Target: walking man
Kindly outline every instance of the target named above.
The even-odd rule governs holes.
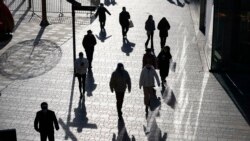
[[[168,30],[170,29],[170,25],[166,18],[164,17],[163,17],[158,24],[157,29],[158,27],[160,39],[161,48],[163,48],[164,47],[166,42],[166,38],[168,37]]]
[[[89,65],[88,60],[85,58],[83,58],[83,54],[81,51],[79,54],[79,59],[78,57],[75,61],[75,75],[78,79],[79,84],[80,98],[82,98],[84,93],[85,93],[85,85],[86,75],[87,69]]]
[[[54,141],[54,126],[56,130],[59,130],[59,127],[57,119],[55,114],[54,111],[48,110],[48,104],[46,102],[42,102],[41,105],[41,110],[36,113],[36,116],[34,122],[34,127],[36,131],[40,133],[40,135],[41,141],[46,141],[47,137],[49,141]]]
[[[116,70],[113,72],[110,81],[110,86],[111,92],[115,91],[116,95],[116,97],[117,103],[116,103],[119,120],[120,119],[122,118],[122,107],[124,96],[126,89],[127,88],[128,88],[128,92],[132,91],[131,90],[131,80],[129,74],[124,68],[123,64],[122,63],[118,63]]]
[[[119,21],[122,28],[122,32],[123,38],[126,38],[127,37],[127,33],[129,29],[129,23],[130,15],[128,11],[127,13],[125,6],[124,8],[123,6],[122,11],[119,16]]]
[[[148,108],[150,105],[150,97],[153,96],[154,92],[154,88],[152,87],[155,87],[154,80],[155,78],[159,87],[160,85],[160,83],[159,78],[153,66],[149,64],[148,64],[142,69],[139,82],[139,88],[143,87],[144,95],[144,102],[145,106],[146,118],[148,115]]]
[[[97,44],[95,36],[93,35],[91,30],[88,30],[87,32],[87,36],[86,34],[83,39],[82,44],[85,50],[86,55],[89,63],[89,67],[87,68],[91,69],[92,68],[92,64],[94,49],[95,44],[96,46],[96,42]]]
[[[108,13],[110,15],[112,14],[105,8],[103,3],[101,3],[100,6],[97,11],[95,15],[96,17],[99,16],[99,19],[101,31],[105,31],[104,30],[106,19],[106,14],[104,13]]]
[[[164,86],[164,85],[166,82],[166,77],[168,76],[169,72],[170,61],[172,58],[171,54],[170,53],[170,48],[169,46],[165,46],[161,51],[157,57],[158,62],[158,66],[160,74],[162,85],[163,88]]]
[[[149,15],[147,21],[145,23],[145,29],[147,32],[147,37],[148,37],[145,44],[145,45],[146,50],[148,45],[150,38],[151,40],[151,49],[154,50],[153,39],[155,27],[155,21],[153,20],[153,16],[151,15]]]

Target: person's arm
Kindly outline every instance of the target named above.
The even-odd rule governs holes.
[[[86,69],[89,67],[89,62],[86,58],[85,61],[85,65],[84,65]]]
[[[155,30],[155,21],[151,22],[153,23],[153,30]]]
[[[143,76],[144,78],[143,70],[142,70],[140,75],[139,84],[139,88],[141,89],[143,82],[143,78],[144,80]]]
[[[39,117],[37,112],[36,115],[34,122],[34,128],[38,133],[39,131],[38,125],[39,121]]]
[[[97,43],[95,36],[93,34],[93,39],[94,47]]]
[[[127,82],[128,88],[128,92],[131,92],[131,79],[129,73],[127,71]]]
[[[114,82],[115,84],[114,80],[115,82],[114,77],[114,71],[111,76],[109,85],[110,87],[111,92],[113,93],[114,89]]]
[[[59,130],[59,127],[58,122],[56,116],[54,112],[52,112],[53,116],[52,114],[53,118],[53,122],[56,130]]]
[[[131,18],[129,12],[127,12],[128,14],[128,19],[130,19]]]
[[[106,12],[110,15],[112,14],[105,8],[105,12]]]

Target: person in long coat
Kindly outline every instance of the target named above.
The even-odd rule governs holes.
[[[112,73],[109,85],[110,85],[111,92],[115,91],[116,95],[116,97],[117,103],[116,103],[119,120],[120,119],[122,118],[122,106],[125,92],[128,87],[128,92],[132,91],[131,90],[131,80],[129,74],[124,68],[123,64],[122,63],[118,63],[116,70]]]
[[[124,8],[123,6],[122,11],[119,16],[119,21],[122,28],[122,33],[124,39],[127,35],[127,33],[129,29],[129,23],[130,15],[128,11],[127,13],[125,6]]]
[[[163,17],[158,24],[157,28],[159,31],[160,40],[161,48],[165,46],[166,40],[166,39],[168,36],[168,30],[170,29],[170,25],[166,18],[164,17]]]
[[[101,3],[100,6],[97,11],[95,15],[96,17],[99,16],[100,27],[102,31],[104,30],[106,19],[106,14],[107,12],[110,16],[112,14],[105,8],[103,3]]]
[[[94,46],[96,45],[96,42],[97,44],[95,36],[93,35],[91,30],[89,30],[87,31],[87,35],[85,35],[83,39],[82,44],[85,50],[86,55],[89,63],[89,69],[93,68],[92,67],[92,63],[94,50]]]
[[[147,21],[145,23],[145,29],[147,33],[147,39],[145,45],[146,50],[148,45],[150,38],[151,40],[151,49],[154,50],[153,39],[155,27],[155,21],[153,20],[153,16],[151,15],[149,15]]]
[[[162,85],[163,87],[165,82],[166,84],[166,77],[168,76],[169,72],[170,62],[172,58],[171,54],[170,53],[170,48],[169,46],[165,46],[158,55],[157,58],[159,71],[162,83]]]

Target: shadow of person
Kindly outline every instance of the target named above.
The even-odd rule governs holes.
[[[104,5],[109,6],[110,6],[111,2],[110,0],[104,0]]]
[[[126,53],[127,56],[129,56],[131,52],[132,52],[134,47],[135,47],[135,44],[131,42],[126,38],[123,38],[123,44],[121,48],[122,52]]]
[[[131,139],[128,134],[127,130],[125,126],[125,123],[123,118],[120,118],[118,121],[118,134],[117,138],[115,133],[113,133],[112,141],[135,141],[135,137],[132,135]]]
[[[157,97],[156,92],[156,90],[154,90],[154,95],[153,93],[150,97],[150,109],[151,111],[155,111],[155,110],[158,106],[160,111],[160,108],[161,104],[160,97]],[[157,115],[159,115],[158,113]]]
[[[115,0],[111,0],[110,2],[112,5],[116,5],[117,4]]]
[[[105,29],[101,30],[99,33],[99,37],[97,34],[96,37],[102,42],[103,42],[107,39],[111,37],[113,35],[109,35],[107,38],[107,34]]]
[[[88,121],[86,109],[85,102],[84,97],[82,100],[80,99],[79,98],[78,107],[74,109],[75,117],[73,120],[73,124],[76,125],[77,125],[77,130],[78,132],[82,132],[82,128],[86,125]]]
[[[165,103],[171,107],[173,109],[175,109],[177,102],[176,98],[172,90],[168,85],[165,90],[162,92],[162,96],[164,103]]]
[[[176,5],[180,7],[184,7],[185,6],[185,2],[188,0],[184,0],[186,1],[183,3],[180,2],[180,0],[176,0],[176,4],[173,0],[166,0],[170,3]]]
[[[147,130],[145,126],[143,127],[148,139],[148,141],[166,141],[167,139],[167,133],[164,132],[163,136],[162,133],[162,132],[160,128],[159,128],[155,118],[154,117],[151,125],[150,129],[151,130],[147,132],[146,130]]]
[[[92,70],[90,69],[88,72],[86,82],[87,80],[86,87],[87,96],[92,96],[93,95],[92,92],[96,89],[97,85],[96,83],[95,85],[95,80],[94,79]]]

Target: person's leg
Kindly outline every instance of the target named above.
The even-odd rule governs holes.
[[[166,43],[166,37],[167,39],[166,35],[164,38],[163,36],[163,43],[162,47],[164,47]]]
[[[148,44],[150,37],[150,35],[147,31],[147,39],[145,43],[145,48],[147,49]]]
[[[40,137],[41,141],[46,141],[47,135],[48,134],[44,133],[40,132]]]
[[[125,36],[127,36],[127,33],[129,29],[129,26],[126,26],[125,29]]]
[[[150,35],[151,37],[151,49],[154,50],[153,40],[154,32],[153,30]]]
[[[105,28],[105,24],[106,20],[104,20],[103,23],[103,30]]]
[[[85,83],[86,79],[86,73],[81,76],[82,82],[83,96],[85,93],[85,85],[86,81]]]
[[[49,133],[48,136],[49,141],[54,141],[54,133]]]
[[[150,97],[150,92],[149,94],[150,90],[149,92],[149,87],[143,87],[144,95],[144,102],[146,115],[147,117],[148,113],[148,109],[150,102],[149,103]]]
[[[122,28],[122,34],[124,38],[125,35],[125,26],[121,26]]]
[[[116,97],[117,103],[116,101],[117,110],[119,118],[122,116],[122,111],[121,110],[124,96],[124,93],[120,92],[114,92],[116,93]]]
[[[80,98],[82,97],[82,91],[81,86],[82,88],[81,78],[80,74],[76,74],[76,76],[78,80],[79,86]]]

